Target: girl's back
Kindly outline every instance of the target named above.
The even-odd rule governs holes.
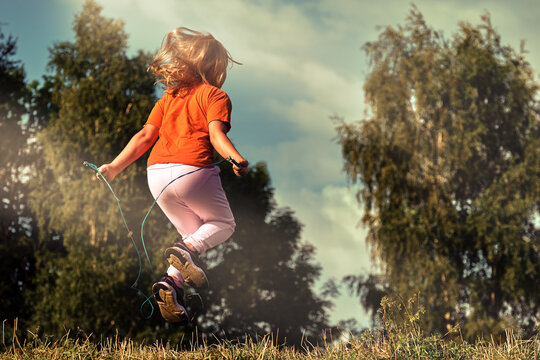
[[[159,163],[179,163],[197,166],[205,166],[214,162],[213,149],[210,141],[208,123],[216,120],[224,122],[230,128],[231,101],[225,92],[209,84],[199,84],[191,89],[185,96],[175,96],[169,92],[165,93],[155,106],[147,122],[159,128],[159,137],[149,157],[148,166]]]

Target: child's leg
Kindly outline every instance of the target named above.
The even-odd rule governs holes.
[[[186,243],[192,245],[200,254],[228,239],[234,231],[235,223],[228,201],[221,185],[218,167],[206,168],[178,179],[168,186],[158,199],[158,204],[183,238]],[[158,196],[164,187],[177,177],[197,169],[197,167],[175,164],[161,164],[152,166],[148,170],[148,180],[150,189],[154,197]]]
[[[202,223],[196,231],[187,236],[185,242],[193,245],[200,254],[201,254],[227,240],[235,230],[236,224],[227,199],[221,183],[218,167],[208,169],[204,169],[205,173],[206,179],[200,183],[197,189],[185,197],[185,202],[190,209],[202,220]]]

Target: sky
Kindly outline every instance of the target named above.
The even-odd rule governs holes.
[[[315,260],[323,269],[319,286],[327,279],[339,280],[350,274],[366,274],[379,271],[370,258],[370,250],[365,241],[366,229],[358,223],[363,213],[355,195],[359,187],[347,180],[333,122],[329,117],[337,115],[349,123],[363,119],[365,107],[362,89],[364,80],[369,71],[367,60],[361,48],[364,43],[375,40],[383,27],[403,25],[411,6],[409,1],[395,0],[368,1],[364,0],[255,0],[251,1],[231,0],[97,0],[103,7],[103,15],[123,20],[131,54],[140,49],[153,52],[158,49],[165,34],[176,27],[183,26],[213,34],[242,65],[234,65],[223,88],[231,97],[233,105],[231,138],[240,152],[253,164],[260,161],[267,163],[278,206],[292,209],[303,226],[302,239],[314,245],[317,250]],[[492,23],[502,37],[502,42],[518,50],[522,39],[526,41],[527,57],[537,75],[540,68],[540,41],[536,38],[540,32],[540,0],[477,0],[423,0],[414,2],[429,25],[449,38],[458,31],[460,20],[478,24],[482,15],[489,11]],[[39,80],[45,72],[50,48],[55,42],[73,40],[72,22],[76,13],[80,12],[84,0],[0,0],[0,22],[3,32],[17,38],[18,51],[16,57],[22,60],[29,80]],[[369,326],[369,318],[356,299],[345,292],[336,301],[331,316],[332,323],[354,317],[361,326]]]

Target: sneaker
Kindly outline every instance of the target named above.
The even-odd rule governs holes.
[[[208,280],[200,262],[196,251],[192,250],[185,245],[183,241],[179,241],[172,247],[166,249],[165,256],[170,264],[176,268],[181,274],[185,281],[192,286],[199,288],[204,287],[208,285]]]
[[[176,285],[174,279],[166,274],[151,287],[157,301],[162,316],[167,322],[174,323],[181,323],[185,324],[189,322],[188,315],[185,306],[183,296],[183,290]]]

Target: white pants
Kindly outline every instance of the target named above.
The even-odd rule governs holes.
[[[155,199],[166,185],[167,187],[159,197],[157,203],[182,237],[184,241],[192,245],[201,254],[227,240],[234,231],[236,224],[220,180],[219,167],[215,166],[203,169],[191,174],[185,175],[168,186],[171,181],[179,176],[198,169],[198,167],[180,164],[155,164],[147,168],[147,175],[150,191]]]

